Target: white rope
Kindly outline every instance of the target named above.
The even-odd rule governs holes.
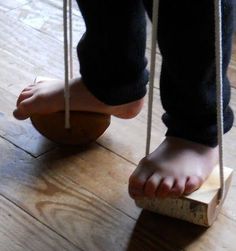
[[[68,4],[67,0],[63,0],[63,19],[64,37],[64,79],[65,85],[64,89],[65,107],[65,127],[66,129],[70,129],[70,96],[69,77],[69,73],[68,52],[68,33],[67,14],[67,10]]]
[[[155,78],[155,74],[156,56],[156,52],[157,36],[158,20],[159,4],[159,0],[153,0],[153,4],[152,21],[152,37],[151,54],[150,71],[149,90],[148,107],[148,111],[147,120],[148,118],[147,125],[147,129],[146,148],[146,157],[150,152],[151,135],[152,125],[152,119],[153,99],[154,86]]]
[[[73,77],[73,30],[72,13],[72,0],[69,0],[69,50],[70,54],[69,59],[69,67],[70,73],[69,75],[71,80]]]
[[[215,48],[216,70],[216,91],[217,101],[216,99],[217,107],[217,133],[219,149],[219,167],[220,179],[219,200],[220,203],[224,197],[225,184],[224,183],[224,170],[223,155],[224,157],[223,148],[223,133],[224,128],[223,117],[223,82],[222,63],[223,59],[222,52],[222,7],[221,0],[214,0],[215,10]],[[146,151],[146,155],[148,155],[150,151],[151,134],[152,124],[152,118],[153,96],[155,72],[156,47],[158,20],[159,0],[153,0],[152,31],[152,43],[151,54],[150,77],[149,90],[148,113],[147,132]]]
[[[216,84],[217,107],[217,132],[218,136],[219,154],[219,164],[220,180],[219,201],[220,203],[224,197],[225,186],[224,181],[224,167],[223,158],[224,154],[223,149],[223,137],[224,131],[223,110],[223,77],[222,64],[223,60],[222,45],[222,5],[221,0],[216,0],[214,1],[215,5],[215,46],[216,68]]]

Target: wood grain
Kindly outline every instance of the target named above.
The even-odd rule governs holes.
[[[59,149],[41,157],[46,162],[52,163],[52,165],[62,169],[64,174],[79,184],[86,186],[91,190],[96,191],[99,197],[103,198],[122,210],[123,210],[134,218],[136,218],[140,211],[134,210],[132,200],[128,197],[127,188],[128,178],[136,166],[107,151],[102,147],[99,148],[95,145],[90,147],[88,151],[78,153],[74,155],[70,155],[71,150]],[[116,197],[114,197],[113,190],[116,189]],[[107,185],[105,187],[100,185],[101,182]],[[236,185],[236,180],[233,180],[233,185]],[[232,201],[229,197],[228,202]],[[65,156],[61,159],[60,157]]]
[[[45,138],[36,131],[32,125],[29,120],[23,121],[18,121],[13,117],[12,113],[15,108],[16,96],[13,95],[7,92],[0,87],[0,133],[1,137],[2,137],[18,147],[36,157],[55,148],[55,144]]]
[[[28,83],[32,83],[37,75],[53,77],[63,78],[64,67],[63,64],[63,43],[48,35],[23,24],[15,19],[11,18],[5,14],[0,14],[0,29],[1,33],[0,42],[0,51],[3,56],[1,59],[1,63],[3,66],[3,77],[0,78],[6,80],[1,83],[1,87],[6,89],[9,84],[10,73],[17,75],[12,77],[15,81],[10,83],[16,87],[14,94],[18,94],[21,89],[25,87]],[[24,73],[24,77],[20,78],[19,77],[22,73]],[[78,71],[78,66],[76,61],[76,71]],[[13,86],[10,90],[14,90]]]
[[[2,163],[0,171],[0,192],[12,200],[29,213],[83,249],[88,250],[125,250],[128,246],[128,250],[176,250],[176,247],[188,249],[189,245],[197,247],[199,240],[205,230],[180,221],[157,215],[144,212],[140,215],[140,210],[133,205],[133,211],[138,210],[134,219],[122,213],[127,208],[113,209],[126,198],[127,185],[123,176],[122,169],[116,172],[107,168],[105,164],[108,160],[98,153],[92,155],[94,163],[89,155],[91,148],[79,153],[77,149],[68,151],[65,155],[65,148],[50,158],[38,160],[30,159],[21,151],[16,149],[0,140],[0,147],[4,150],[1,156]],[[224,222],[225,227],[221,228],[213,226],[210,237],[206,233],[203,238],[207,238],[209,251],[222,247],[220,241],[215,242],[216,236],[220,234],[225,236],[226,225],[230,229],[235,229],[235,222],[227,217],[220,215],[219,222]],[[234,249],[234,231],[228,237],[229,242],[226,246],[229,251]],[[116,164],[110,155],[110,167],[122,167],[122,159]],[[78,170],[73,173],[65,170],[71,166]],[[129,197],[125,204],[131,208],[132,203]],[[66,163],[70,155],[73,161]],[[86,175],[88,167],[91,177]],[[128,167],[128,163],[123,167],[123,171]],[[9,160],[8,151],[13,157]],[[97,176],[103,167],[104,172]],[[123,185],[119,185],[119,180],[123,181]],[[94,146],[94,153],[98,147]],[[100,170],[95,171],[100,165]],[[90,162],[86,163],[89,158]]]
[[[5,12],[9,11],[13,9],[19,8],[21,6],[30,2],[30,0],[9,0],[7,1],[1,1],[0,8],[0,12]]]
[[[5,199],[4,197],[0,196],[0,251],[43,251],[56,251],[60,250],[67,251],[71,251],[82,250],[77,247],[51,230],[41,223],[27,214],[17,207],[12,203]]]
[[[53,0],[48,0],[46,1],[33,1],[28,4],[21,7],[8,12],[7,14],[11,17],[18,20],[27,26],[29,26],[35,29],[51,36],[62,42],[63,42],[63,25],[62,27],[63,21],[63,13],[62,9],[63,1]],[[83,19],[81,14],[78,9],[76,1],[72,1],[73,5],[73,46],[75,47],[85,31],[85,27]]]
[[[85,250],[124,250],[129,246],[129,242],[132,240],[132,250],[172,250],[175,248],[161,239],[163,238],[157,238],[158,234],[142,234],[146,232],[144,227],[139,225],[134,233],[136,221],[113,207],[103,200],[94,195],[94,191],[90,192],[64,175],[58,166],[52,166],[52,162],[43,162],[30,157],[22,151],[14,147],[0,139],[0,146],[3,150],[0,154],[1,161],[0,176],[0,193],[8,198],[29,213],[65,238],[70,240],[73,244]]]

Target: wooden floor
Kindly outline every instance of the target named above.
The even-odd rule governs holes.
[[[39,1],[33,0],[12,0],[0,2],[0,251],[50,251],[79,250],[94,251],[98,250],[113,251],[129,250],[136,251],[175,251],[179,250],[194,251],[206,250],[213,251],[234,251],[236,244],[236,178],[234,177],[232,187],[223,209],[214,225],[209,229],[203,228],[138,209],[128,195],[127,188],[128,178],[144,154],[146,126],[146,106],[142,113],[136,118],[128,121],[112,118],[112,124],[105,134],[95,143],[86,149],[70,148],[61,148],[45,139],[36,132],[29,121],[20,122],[15,120],[12,116],[16,98],[20,91],[38,75],[58,77],[63,77],[63,53],[61,16],[62,12],[61,1],[55,0]],[[160,104],[158,85],[155,91],[154,128],[152,138],[152,149],[163,140],[165,130],[160,118],[163,111]],[[227,166],[236,168],[236,123],[231,131],[225,137],[225,161]],[[75,47],[84,30],[84,26],[82,18],[75,6],[73,13],[75,35],[74,42]],[[229,73],[232,83],[236,88],[236,41]],[[236,111],[236,90],[232,87],[232,98],[231,105]],[[75,59],[75,75],[78,75],[79,67]],[[147,48],[147,55],[151,50]]]

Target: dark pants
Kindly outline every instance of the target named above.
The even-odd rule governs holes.
[[[158,41],[163,60],[162,65],[160,86],[161,98],[165,113],[162,118],[168,129],[166,135],[179,137],[211,146],[217,146],[216,113],[215,57],[214,20],[214,0],[160,0]],[[151,19],[152,5],[152,0],[121,0],[117,1],[107,0],[77,0],[86,24],[86,31],[78,46],[78,54],[80,62],[80,69],[83,80],[89,90],[99,99],[108,105],[118,105],[141,99],[146,93],[146,87],[148,80],[147,61],[145,57],[146,37],[146,29],[145,10]],[[233,123],[233,113],[229,106],[230,94],[230,85],[226,73],[230,58],[233,28],[233,0],[223,0],[223,62],[224,84],[224,126],[225,132],[229,131]]]

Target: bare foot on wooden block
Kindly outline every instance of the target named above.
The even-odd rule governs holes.
[[[31,116],[35,114],[48,114],[64,110],[64,82],[59,80],[43,80],[31,85],[30,85],[22,91],[17,101],[16,108],[13,114],[17,119],[22,120],[26,119]],[[74,79],[70,81],[70,100],[71,110],[76,111],[80,111],[95,112],[107,114],[116,116],[122,118],[127,119],[135,117],[140,111],[143,105],[143,99],[126,104],[122,105],[114,106],[107,105],[102,102],[90,93],[86,87],[81,79]]]
[[[208,177],[218,162],[218,147],[212,148],[179,138],[167,137],[157,149],[148,156],[141,160],[138,166],[131,176],[129,182],[129,193],[132,198],[136,198],[140,196],[144,196],[152,198],[157,197],[163,198],[168,197],[179,197],[185,194],[189,194],[198,189]]]

